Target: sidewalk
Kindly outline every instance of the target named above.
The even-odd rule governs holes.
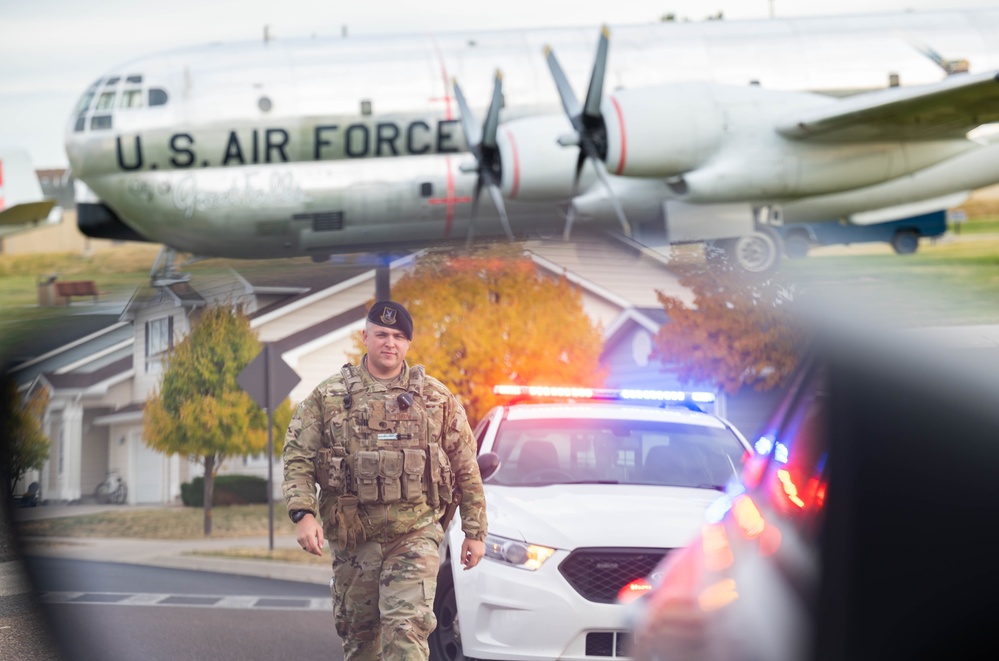
[[[199,571],[207,571],[328,585],[331,574],[331,566],[270,560],[241,559],[229,557],[191,555],[197,552],[228,550],[243,548],[265,550],[270,548],[270,538],[266,535],[253,537],[172,540],[120,538],[47,537],[21,539],[28,555],[42,557],[50,557],[141,565]],[[88,514],[122,506],[76,505],[51,505],[42,507],[18,510],[14,516],[19,520],[30,520]],[[0,562],[0,597],[30,591],[31,587],[19,561]],[[274,549],[300,549],[295,538],[289,535],[274,535]],[[328,561],[330,557],[328,547],[323,555]]]

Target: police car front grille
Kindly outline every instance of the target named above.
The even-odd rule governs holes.
[[[606,549],[592,548],[573,551],[559,566],[559,571],[570,585],[585,599],[599,603],[614,603],[620,590],[631,581],[648,576],[670,549]]]

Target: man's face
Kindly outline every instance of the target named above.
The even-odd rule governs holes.
[[[368,322],[362,333],[362,340],[367,350],[367,366],[372,375],[382,378],[391,378],[398,375],[401,371],[403,362],[410,346],[410,342],[402,331]]]

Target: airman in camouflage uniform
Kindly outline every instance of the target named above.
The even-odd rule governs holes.
[[[459,561],[469,570],[482,559],[487,528],[482,483],[475,456],[477,450],[463,408],[443,384],[424,373],[422,366],[411,367],[404,361],[412,336],[412,319],[398,303],[383,301],[371,307],[363,337],[367,352],[358,366],[345,365],[341,372],[324,381],[299,406],[290,423],[285,441],[283,493],[302,548],[321,556],[325,538],[332,540],[334,617],[347,661],[429,659],[428,637],[436,626],[433,605],[439,561],[439,546],[443,540],[442,513],[460,497],[461,526],[465,536]]]

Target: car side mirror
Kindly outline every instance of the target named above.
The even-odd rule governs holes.
[[[477,457],[477,462],[480,472],[482,480],[485,481],[495,473],[499,469],[501,462],[499,457],[496,453],[488,452]]]

